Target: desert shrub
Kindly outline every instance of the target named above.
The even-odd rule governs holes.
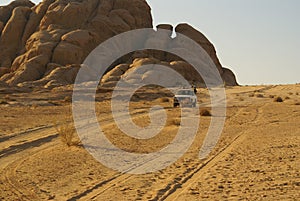
[[[56,124],[56,129],[60,138],[63,143],[70,147],[71,146],[78,146],[80,144],[80,140],[75,139],[75,129],[72,124],[67,123],[65,123],[60,125]]]
[[[202,116],[212,116],[210,111],[207,109],[201,109],[200,114]]]
[[[254,93],[250,93],[252,94],[249,94],[249,97],[254,97]]]
[[[240,97],[239,100],[240,101],[244,101],[244,98]]]
[[[291,92],[287,93],[290,95],[293,95],[293,93]]]
[[[299,95],[299,93],[297,91],[295,95]]]
[[[179,126],[181,125],[181,121],[180,118],[177,118],[172,120],[172,125]]]
[[[300,105],[300,102],[296,102],[295,105]]]
[[[256,97],[261,98],[265,97],[264,96],[263,94],[257,94]]]
[[[276,97],[274,100],[274,102],[283,102],[283,99],[280,97]]]
[[[273,98],[272,99],[276,97],[273,95],[269,95],[269,98]]]
[[[291,98],[287,96],[286,95],[285,100],[289,100]]]

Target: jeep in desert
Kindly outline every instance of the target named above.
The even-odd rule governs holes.
[[[197,102],[197,98],[193,90],[187,89],[182,89],[178,91],[174,97],[173,104],[174,107],[176,107],[180,105],[183,106],[187,106],[196,107]]]

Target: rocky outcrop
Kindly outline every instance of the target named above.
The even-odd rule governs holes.
[[[11,69],[6,67],[0,67],[0,77],[6,74],[11,72]]]
[[[191,65],[184,61],[175,61],[169,62],[161,61],[157,59],[153,58],[136,58],[130,65],[124,64],[119,65],[110,71],[105,75],[101,81],[101,85],[104,87],[114,87],[121,78],[127,83],[133,84],[138,83],[148,84],[159,83],[165,85],[163,86],[168,86],[172,87],[177,86],[182,86],[183,83],[179,83],[179,80],[174,79],[175,75],[171,71],[167,71],[159,66],[166,66],[176,71],[177,72],[192,84],[197,84],[197,86],[206,87],[201,77],[197,72]],[[150,65],[145,69],[141,69],[140,66]],[[157,68],[161,68],[157,74]]]
[[[10,67],[13,72],[3,75],[0,80],[4,81],[10,85],[15,85],[43,79],[54,64],[59,68],[70,65],[81,64],[89,53],[100,43],[109,38],[120,33],[134,29],[152,27],[152,19],[149,5],[143,0],[91,0],[85,1],[79,0],[75,1],[55,0],[46,0],[36,6],[30,2],[25,0],[20,0],[5,7],[1,7],[0,17],[1,39],[0,44],[0,48],[6,51],[1,51],[0,58],[0,67]],[[60,71],[54,68],[53,70],[56,75],[60,72],[66,74],[66,70]],[[61,83],[68,83],[63,81]]]
[[[142,64],[137,64],[137,61],[141,62],[146,60],[134,60],[136,58],[146,58],[148,57],[157,59],[160,61],[166,61],[165,66],[166,65],[175,70],[188,80],[191,84],[193,83],[201,86],[205,86],[203,79],[193,67],[189,64],[185,62],[179,57],[175,55],[171,54],[167,52],[163,52],[155,50],[146,50],[135,53],[133,56],[133,67],[142,66]],[[217,56],[215,48],[211,42],[200,32],[195,29],[191,26],[187,24],[180,24],[175,27],[175,34],[182,34],[192,39],[200,45],[206,52],[213,61],[221,76],[227,86],[234,86],[238,85],[234,73],[230,69],[222,67],[222,66]],[[155,44],[157,43],[164,47],[168,49],[171,47],[167,47],[172,43],[176,48],[181,46],[181,41],[178,41],[176,37],[174,38],[170,38],[173,34],[173,26],[166,24],[157,25],[157,30],[163,29],[168,31],[160,38],[148,36],[148,39],[144,42],[147,43]],[[172,40],[172,42],[169,41]]]
[[[1,6],[0,9],[0,21],[5,25],[11,17],[12,15],[13,10],[18,7],[28,7],[30,8],[34,6],[34,4],[28,0],[18,0],[10,3],[9,5],[5,6]]]
[[[142,77],[141,72],[136,69],[138,67],[149,63],[150,60],[154,64],[162,64],[167,66],[173,69],[179,73],[187,80],[192,84],[196,84],[199,86],[205,86],[204,80],[192,66],[177,56],[169,53],[155,50],[143,50],[145,51],[136,52],[133,56],[132,62],[130,70],[134,72],[129,76],[124,75],[126,79],[129,83],[133,83],[138,80],[144,80],[140,77]],[[234,86],[238,85],[234,73],[230,69],[222,67],[222,66],[217,56],[216,51],[212,43],[201,33],[188,24],[179,24],[175,29],[175,34],[182,34],[192,39],[200,45],[206,52],[213,61],[221,76],[224,81],[224,84],[228,86]],[[156,26],[158,31],[162,29],[170,31],[165,33],[158,38],[154,36],[155,32],[153,32],[153,37],[151,35],[146,38],[145,44],[149,43],[154,44],[158,44],[166,49],[171,49],[170,44],[176,48],[181,47],[181,42],[176,37],[171,39],[171,37],[173,34],[173,26],[166,24],[161,24]],[[113,79],[107,78],[107,75],[104,80],[110,80],[109,86],[113,86],[113,82],[115,82],[122,77],[120,76],[117,80],[117,77],[113,77]],[[154,59],[149,59],[148,57],[152,58]],[[159,61],[164,61],[162,63]],[[151,74],[147,72],[146,74]]]
[[[151,9],[145,0],[44,0],[41,4],[35,5],[27,0],[17,0],[8,5],[0,8],[0,81],[12,86],[42,86],[50,88],[67,84],[72,84],[80,67],[80,65],[91,51],[102,42],[118,34],[131,30],[142,28],[152,28],[152,22]],[[112,86],[115,81],[132,69],[136,68],[148,62],[154,62],[164,64],[169,66],[184,74],[186,78],[192,81],[196,79],[202,83],[201,77],[193,76],[194,72],[190,66],[182,61],[175,55],[153,50],[146,50],[133,53],[125,56],[116,61],[109,72],[103,78],[102,83],[108,86]],[[203,47],[215,63],[225,82],[229,85],[236,85],[234,74],[228,69],[222,68],[213,45],[205,36],[187,24],[180,24],[175,29],[176,33],[181,33],[193,39]],[[163,24],[157,27],[159,32],[160,29],[169,30],[164,39],[155,42],[168,44],[173,32],[173,25]]]
[[[175,28],[175,32],[178,33],[185,35],[197,42],[207,53],[213,61],[216,66],[218,69],[225,83],[229,86],[233,86],[238,85],[235,77],[232,71],[226,68],[223,68],[217,56],[216,51],[212,43],[200,32],[195,29],[191,26],[187,24],[180,24]]]

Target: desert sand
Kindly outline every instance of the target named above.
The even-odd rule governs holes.
[[[122,173],[109,169],[94,159],[81,145],[76,143],[72,146],[67,146],[62,140],[57,129],[62,125],[71,123],[71,100],[72,90],[66,87],[53,90],[34,90],[28,93],[12,89],[1,89],[0,94],[0,173],[0,200],[159,200],[299,200],[300,194],[300,94],[300,85],[240,86],[226,88],[227,100],[227,110],[225,126],[218,144],[206,159],[201,160],[197,157],[211,120],[211,116],[201,116],[199,129],[192,145],[186,153],[172,165],[160,171],[141,175],[135,175]],[[133,121],[140,126],[147,126],[149,122],[148,112],[150,107],[158,104],[164,107],[168,115],[167,123],[160,134],[148,140],[135,140],[125,135],[116,127],[110,111],[110,90],[97,94],[96,105],[98,120],[107,137],[117,146],[127,151],[141,153],[148,153],[156,151],[165,146],[173,139],[178,129],[179,108],[172,108],[172,99],[169,94],[155,89],[139,92],[144,95],[131,102],[130,109]],[[198,96],[199,110],[211,108],[207,89],[199,89]],[[283,102],[273,101],[277,97],[281,97]]]

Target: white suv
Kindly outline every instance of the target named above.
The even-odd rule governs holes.
[[[183,90],[179,90],[174,97],[174,99],[173,106],[176,107],[180,105],[185,106],[197,107],[196,106],[197,102],[197,98],[193,90],[187,89],[181,89]]]

